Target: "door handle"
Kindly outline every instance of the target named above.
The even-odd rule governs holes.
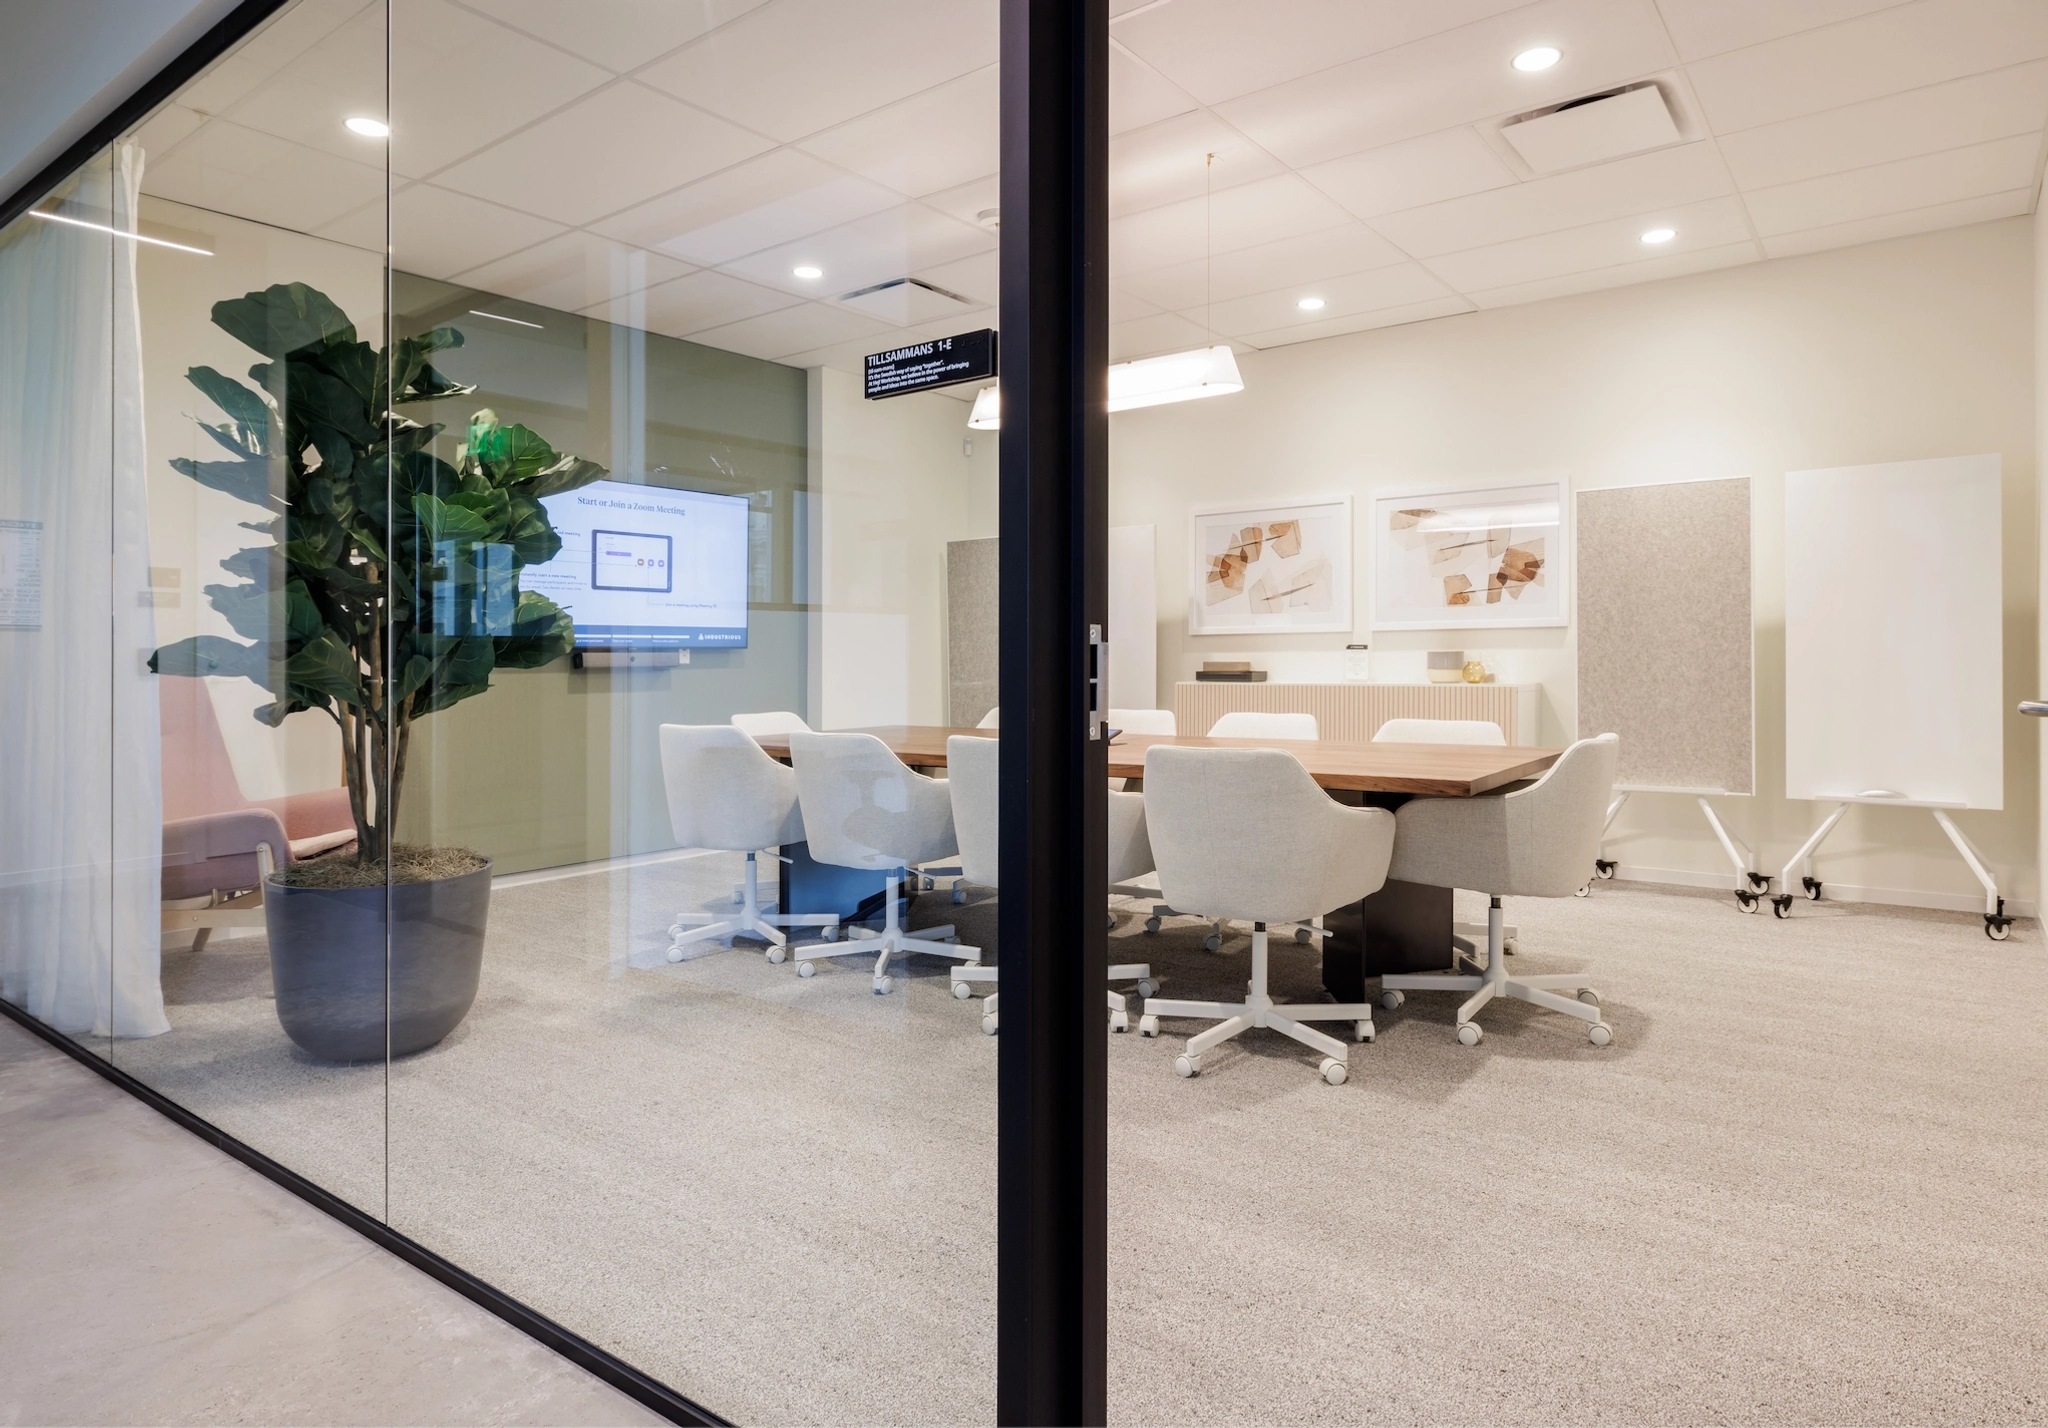
[[[2023,715],[2038,717],[2048,716],[2048,701],[2031,700],[2019,702],[2018,711]]]

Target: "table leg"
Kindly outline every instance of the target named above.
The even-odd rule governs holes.
[[[1391,880],[1372,896],[1325,916],[1324,925],[1332,934],[1323,943],[1323,977],[1325,989],[1340,1003],[1367,1001],[1365,981],[1388,972],[1424,972],[1440,970],[1450,963],[1454,897],[1451,889]]]

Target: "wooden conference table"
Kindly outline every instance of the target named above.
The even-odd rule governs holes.
[[[1294,754],[1320,786],[1345,802],[1394,808],[1411,795],[1472,797],[1541,775],[1563,750],[1531,747],[1238,739],[1121,734],[1108,749],[1108,777],[1142,778],[1146,750],[1156,745],[1207,748],[1278,748]],[[1453,920],[1451,890],[1391,881],[1376,895],[1324,917],[1331,935],[1323,940],[1324,985],[1338,1002],[1365,1001],[1365,979],[1384,972],[1435,971],[1448,963]],[[879,738],[910,768],[942,768],[947,764],[946,741],[950,736],[995,737],[997,730],[916,726],[886,726],[856,730]],[[769,754],[788,759],[787,736],[771,735],[758,740]]]

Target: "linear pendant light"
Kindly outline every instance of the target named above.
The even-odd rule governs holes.
[[[1211,331],[1209,346],[1115,364],[1108,367],[1107,410],[1112,412],[1240,392],[1244,384],[1229,344],[1216,344]],[[978,391],[967,424],[973,430],[995,430],[1001,428],[999,386],[991,385]],[[1208,174],[1213,169],[1213,152],[1205,157],[1205,274],[1210,242],[1207,234]],[[1205,276],[1205,320],[1209,304]]]

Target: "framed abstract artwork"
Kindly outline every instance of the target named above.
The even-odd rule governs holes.
[[[1373,516],[1374,598],[1372,628],[1382,630],[1439,630],[1556,626],[1567,625],[1565,485],[1555,481],[1519,485],[1375,495]]]
[[[1196,635],[1265,633],[1348,632],[1352,631],[1352,507],[1348,495],[1270,504],[1199,508],[1192,513],[1190,547],[1192,559],[1189,633]]]

